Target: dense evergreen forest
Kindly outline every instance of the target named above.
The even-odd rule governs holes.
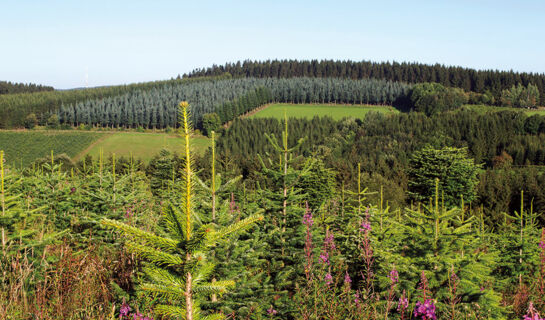
[[[199,78],[193,79],[176,79],[161,81],[156,81],[126,85],[90,88],[86,89],[62,90],[26,93],[17,93],[0,95],[0,129],[21,128],[25,127],[25,119],[30,114],[34,114],[39,124],[45,125],[49,117],[57,112],[61,106],[74,104],[95,99],[104,99],[110,97],[117,96],[137,90],[144,89],[148,90],[174,84],[203,81]],[[228,75],[217,77],[220,78],[229,77]]]
[[[46,91],[53,91],[54,89],[53,87],[29,83],[28,84],[22,83],[14,83],[6,81],[0,81],[0,94],[24,93],[28,93]]]
[[[375,79],[355,80],[303,78],[281,79],[268,79],[246,78],[242,79],[204,81],[174,85],[167,85],[149,90],[135,90],[125,94],[103,99],[96,99],[61,107],[58,113],[61,123],[94,125],[98,124],[104,127],[133,127],[157,128],[176,127],[177,119],[176,101],[186,100],[192,103],[192,120],[200,129],[203,115],[209,113],[217,113],[222,123],[230,121],[236,117],[268,102],[275,101],[297,103],[335,103],[358,104],[383,104],[390,105],[407,96],[410,86],[405,84]]]
[[[383,79],[398,82],[414,83],[435,82],[451,87],[457,87],[469,92],[485,93],[489,92],[499,104],[503,90],[509,89],[513,86],[519,84],[526,86],[530,84],[537,86],[541,98],[538,105],[545,105],[545,75],[536,73],[521,73],[510,71],[486,70],[477,70],[460,67],[446,66],[438,64],[432,65],[417,63],[377,62],[363,61],[307,60],[277,60],[255,61],[247,60],[243,62],[229,63],[195,70],[186,76],[193,77],[220,75],[228,71],[233,77],[283,78],[302,77],[363,79],[368,78]]]

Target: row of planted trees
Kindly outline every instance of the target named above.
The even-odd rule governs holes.
[[[109,163],[102,159],[72,172],[64,171],[54,158],[48,163],[21,173],[2,168],[2,210],[2,230],[6,240],[3,244],[2,315],[9,319],[89,319],[127,318],[219,319],[231,317],[238,319],[466,319],[517,318],[544,312],[545,238],[536,223],[536,213],[523,207],[512,216],[506,215],[498,230],[491,230],[484,222],[483,211],[472,209],[461,200],[456,204],[443,203],[441,184],[436,183],[430,202],[394,212],[383,199],[381,190],[378,204],[370,205],[366,199],[371,192],[361,185],[360,167],[355,178],[357,189],[347,190],[334,184],[334,173],[324,167],[319,158],[305,158],[297,155],[302,139],[292,146],[286,119],[281,136],[267,136],[276,153],[261,156],[263,183],[254,190],[248,190],[239,178],[217,173],[214,152],[209,160],[212,170],[207,174],[194,172],[190,144],[191,133],[186,104],[181,104],[184,151],[179,172],[166,158],[155,169],[164,173],[151,187],[156,199],[152,199],[147,179],[131,162],[120,172],[115,158]],[[120,230],[126,236],[118,238],[101,225]]]

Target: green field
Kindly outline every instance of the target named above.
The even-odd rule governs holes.
[[[50,155],[52,150],[56,155],[64,153],[71,157],[75,156],[101,137],[105,135],[104,133],[92,132],[64,131],[0,131],[0,150],[4,150],[6,157],[6,161],[9,165],[18,167],[27,166],[37,159],[45,157]]]
[[[0,150],[4,150],[7,163],[11,166],[22,167],[28,166],[37,159],[50,156],[52,150],[55,155],[64,153],[76,161],[89,154],[95,158],[99,155],[100,149],[104,151],[104,156],[109,157],[113,152],[118,156],[130,156],[130,154],[147,162],[163,148],[178,152],[182,151],[182,141],[179,136],[162,133],[109,132],[51,131],[0,131]],[[199,136],[193,138],[191,142],[196,153],[202,153],[209,147],[209,138]]]
[[[311,118],[315,116],[329,116],[336,120],[339,120],[346,117],[363,118],[368,112],[372,111],[384,113],[398,113],[398,110],[390,106],[357,105],[345,105],[323,104],[285,104],[273,104],[261,110],[250,116],[250,118],[283,118],[285,109],[288,117],[305,118]]]
[[[525,113],[526,115],[530,116],[535,114],[544,115],[545,115],[545,109],[531,109],[513,108],[485,105],[465,105],[461,108],[466,108],[477,112],[483,114],[487,112],[495,112],[508,110],[513,111],[521,111]]]
[[[88,153],[95,158],[99,156],[100,151],[102,148],[105,158],[114,153],[118,156],[128,156],[133,155],[133,157],[141,159],[147,162],[163,148],[178,153],[183,150],[182,141],[180,137],[174,134],[171,135],[163,133],[146,133],[123,132],[119,133],[112,133],[103,139],[99,140],[88,149],[83,152],[76,157],[77,160]],[[194,148],[194,152],[201,153],[205,151],[209,145],[209,139],[205,137],[200,136],[192,138],[191,143]]]

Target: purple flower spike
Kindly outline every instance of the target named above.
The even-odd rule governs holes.
[[[426,320],[437,320],[435,312],[436,309],[434,304],[432,300],[428,299],[426,299],[422,304],[419,300],[416,304],[414,311],[414,316],[419,319]]]
[[[323,252],[320,254],[320,258],[322,261],[322,263],[329,265],[329,254],[327,252]]]
[[[539,246],[541,249],[545,249],[545,241],[540,241]]]
[[[277,311],[271,306],[267,311],[268,314],[271,315],[276,315],[277,313]]]
[[[332,275],[329,273],[327,273],[324,279],[324,280],[326,284],[326,285],[330,285],[333,281],[332,280]]]
[[[399,276],[398,272],[395,268],[391,270],[389,276],[390,281],[391,279],[392,284],[396,284],[398,282]]]
[[[303,218],[303,224],[308,225],[306,226],[311,227],[313,224],[313,219],[312,214],[310,210],[307,210],[304,215]]]
[[[120,310],[120,318],[125,317],[123,316],[128,316],[131,309],[129,305],[125,302],[122,303]]]
[[[348,273],[346,271],[344,281],[346,284],[350,284],[352,281]]]

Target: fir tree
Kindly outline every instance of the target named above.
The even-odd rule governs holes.
[[[156,311],[161,314],[190,320],[197,319],[224,319],[224,314],[215,314],[203,315],[200,306],[203,299],[209,295],[222,293],[235,284],[230,280],[217,281],[213,283],[208,282],[214,270],[214,265],[208,258],[210,248],[223,238],[247,228],[257,221],[262,219],[262,215],[253,215],[243,220],[225,227],[216,228],[212,225],[202,224],[194,210],[194,175],[190,150],[190,139],[191,129],[189,121],[188,102],[181,102],[180,109],[182,120],[182,134],[185,144],[184,165],[182,178],[184,191],[178,205],[171,202],[163,209],[164,225],[163,235],[153,234],[114,220],[103,219],[103,224],[118,230],[127,236],[127,248],[149,262],[145,267],[145,271],[151,282],[141,285],[140,289],[155,294],[161,298],[162,303],[156,306]]]

